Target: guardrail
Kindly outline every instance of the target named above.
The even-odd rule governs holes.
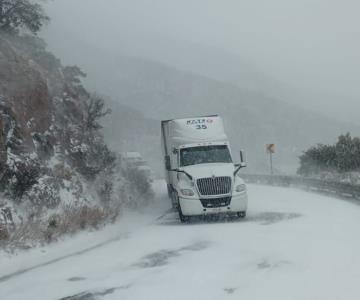
[[[345,183],[334,181],[303,177],[299,176],[269,175],[243,174],[240,176],[248,183],[262,184],[269,185],[288,187],[295,187],[311,191],[325,194],[330,195],[341,198],[352,199],[360,200],[360,185],[357,185],[349,183]]]

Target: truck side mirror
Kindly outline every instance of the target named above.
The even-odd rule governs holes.
[[[245,157],[245,152],[242,150],[240,150],[240,164],[241,168],[243,168],[247,166],[246,160]]]
[[[171,156],[167,155],[165,157],[165,167],[167,171],[170,171],[171,169],[171,164],[170,157]]]
[[[240,150],[240,162],[239,164],[235,164],[236,170],[234,172],[234,176],[236,176],[239,171],[243,168],[247,166],[246,162],[245,161],[245,155],[244,151]]]

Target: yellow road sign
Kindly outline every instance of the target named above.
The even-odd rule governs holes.
[[[274,144],[267,144],[266,146],[266,150],[267,152],[272,154],[275,153],[276,145]]]

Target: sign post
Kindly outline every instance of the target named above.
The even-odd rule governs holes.
[[[266,150],[269,155],[270,163],[270,174],[273,175],[273,160],[272,156],[275,152],[276,146],[275,144],[267,144],[266,146]]]

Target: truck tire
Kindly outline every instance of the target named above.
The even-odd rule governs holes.
[[[179,204],[178,208],[179,218],[181,222],[181,223],[185,223],[189,222],[190,218],[189,216],[184,216],[181,210],[181,206]]]
[[[172,186],[168,184],[167,183],[167,188],[168,196],[171,200],[172,198]]]
[[[179,201],[177,192],[174,190],[172,195],[173,195],[173,204],[174,202],[176,203],[172,205],[176,205],[175,209],[177,209],[178,210],[179,218],[182,224],[183,223],[187,223],[191,217],[183,215]]]
[[[237,214],[238,218],[245,218],[246,216],[246,211],[242,211],[244,212],[238,212]]]
[[[172,205],[172,208],[176,210],[178,209],[180,205],[179,204],[178,196],[177,191],[172,188],[171,197],[170,197]]]

